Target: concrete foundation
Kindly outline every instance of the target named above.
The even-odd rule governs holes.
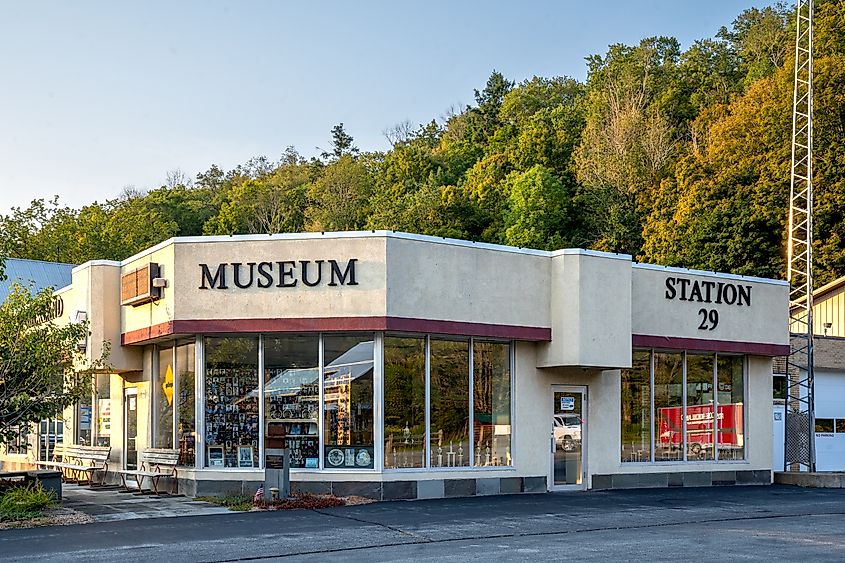
[[[812,488],[845,488],[845,472],[816,472],[812,473],[798,472],[774,472],[774,483],[781,484]]]

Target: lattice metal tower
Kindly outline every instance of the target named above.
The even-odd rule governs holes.
[[[788,360],[787,391],[785,426],[785,471],[815,471],[814,415],[813,322],[813,282],[812,267],[813,213],[813,0],[797,0],[792,148],[788,246],[788,279],[790,283],[790,320],[791,354]]]

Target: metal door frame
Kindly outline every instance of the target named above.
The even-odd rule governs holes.
[[[551,400],[551,411],[547,419],[550,423],[551,448],[547,449],[549,457],[548,468],[548,490],[553,492],[568,491],[582,491],[587,489],[587,461],[588,425],[586,413],[588,412],[588,386],[576,385],[552,384],[549,393]],[[581,433],[581,480],[581,484],[559,485],[554,485],[554,467],[556,444],[555,445],[553,420],[554,414],[554,392],[581,393],[582,399],[581,418],[582,422]]]
[[[121,464],[123,469],[126,469],[128,448],[128,407],[129,403],[128,399],[131,395],[135,397],[136,411],[136,422],[135,451],[138,452],[137,446],[138,430],[138,412],[139,408],[138,397],[138,387],[125,387],[123,391],[123,439],[121,459]]]

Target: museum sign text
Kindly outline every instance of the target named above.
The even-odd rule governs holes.
[[[200,282],[199,289],[245,289],[253,287],[264,288],[288,288],[300,286],[314,287],[319,285],[336,286],[353,286],[358,285],[356,277],[356,265],[359,259],[350,259],[345,262],[334,260],[298,260],[221,263],[211,267],[207,264],[199,264],[200,272]]]

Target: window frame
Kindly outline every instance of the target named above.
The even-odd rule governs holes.
[[[730,353],[654,348],[634,348],[631,353],[644,352],[649,353],[649,385],[651,417],[650,431],[651,435],[651,448],[649,460],[631,461],[623,459],[622,426],[622,411],[620,403],[619,420],[619,442],[617,450],[620,456],[618,462],[621,466],[638,465],[661,465],[659,466],[698,464],[748,464],[748,451],[747,447],[748,427],[748,401],[749,360],[747,355]],[[682,371],[682,402],[683,436],[682,442],[683,460],[657,461],[657,438],[655,430],[655,353],[668,353],[681,354],[683,358]],[[687,449],[687,375],[688,357],[690,353],[712,356],[713,376],[713,411],[714,415],[713,434],[713,458],[708,460],[689,459]],[[718,417],[720,403],[718,396],[718,365],[720,357],[740,358],[742,371],[743,401],[742,431],[743,435],[743,459],[720,459],[719,439],[720,425]],[[620,389],[622,384],[620,371]]]

